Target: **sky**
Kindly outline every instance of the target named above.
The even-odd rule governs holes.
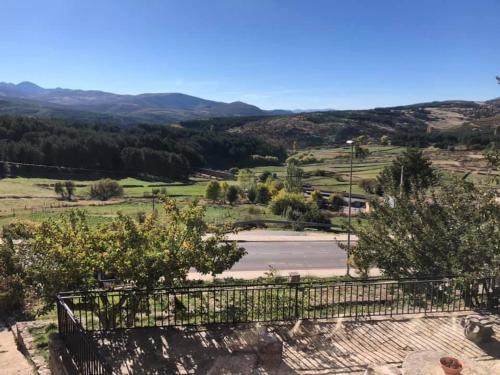
[[[450,99],[485,100],[500,96],[500,87],[494,77],[500,74],[500,0],[494,0],[153,0],[0,0],[0,81],[12,82],[31,81],[47,88],[57,87],[101,90],[119,93],[136,94],[148,92],[180,92],[209,99],[230,102],[240,100],[268,109],[345,109],[368,108]]]

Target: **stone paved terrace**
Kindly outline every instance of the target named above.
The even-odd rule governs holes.
[[[363,374],[369,364],[400,366],[405,357],[412,351],[427,350],[439,350],[460,358],[465,357],[480,361],[495,373],[500,366],[500,341],[493,341],[480,347],[464,338],[460,320],[465,314],[449,313],[429,316],[404,316],[365,318],[356,320],[304,321],[295,323],[251,324],[242,324],[235,327],[227,326],[140,329],[110,333],[99,337],[103,350],[117,371],[122,374],[281,374]],[[262,366],[252,349],[259,336],[259,331],[263,329],[275,333],[284,344],[282,361],[271,366]],[[494,328],[496,337],[500,340],[500,316],[490,315],[495,321]]]

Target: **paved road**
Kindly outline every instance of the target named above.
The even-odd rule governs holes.
[[[346,259],[345,251],[339,248],[335,242],[331,241],[310,241],[306,242],[245,242],[241,244],[248,252],[230,271],[267,271],[269,264],[279,270],[289,270],[298,269],[302,270],[325,269],[339,269],[345,267]]]

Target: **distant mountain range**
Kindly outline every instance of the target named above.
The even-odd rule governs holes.
[[[123,95],[93,90],[78,90],[58,88],[50,89],[43,88],[31,82],[22,82],[18,84],[0,82],[0,114],[5,114],[40,117],[69,117],[82,120],[113,120],[123,123],[145,122],[152,123],[170,123],[185,120],[219,117],[263,116],[291,114],[291,111],[277,110],[268,111],[240,101],[227,103],[208,100],[180,93],[148,93],[136,95]]]

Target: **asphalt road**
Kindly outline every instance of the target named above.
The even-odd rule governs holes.
[[[302,270],[327,269],[337,269],[344,268],[346,263],[346,258],[345,251],[339,248],[337,244],[333,241],[306,241],[302,242],[246,242],[239,244],[246,249],[247,253],[230,271],[266,271],[270,265],[279,270],[287,270],[298,269]]]

